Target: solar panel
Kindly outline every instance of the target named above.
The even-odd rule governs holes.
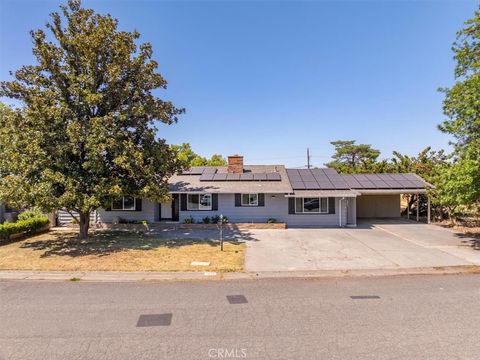
[[[240,175],[240,180],[245,181],[249,181],[253,180],[254,176],[253,177],[253,173],[243,173],[241,174]]]
[[[254,180],[267,180],[267,177],[265,173],[256,173],[252,174],[254,175]]]
[[[315,178],[311,171],[307,169],[305,170],[299,171],[300,175],[302,179],[315,179]]]
[[[406,180],[405,179],[402,183],[402,185],[403,185],[407,188],[415,188],[419,187],[418,183],[414,181]]]
[[[281,177],[279,173],[267,173],[267,180],[274,181],[280,181],[281,179]]]
[[[338,174],[335,169],[325,168],[318,168],[314,169],[287,169],[287,173],[290,181],[294,189],[316,189],[315,181],[320,189],[391,189],[414,188],[421,188],[425,187],[425,183],[414,174],[389,174],[385,173],[377,174]]]
[[[304,182],[306,189],[316,190],[320,189],[320,188],[319,184],[315,181],[304,181]]]
[[[209,173],[216,173],[217,171],[218,170],[214,167],[206,167],[203,172],[204,174]]]
[[[375,180],[377,181],[373,181],[374,185],[379,188],[386,189],[386,188],[390,188],[390,187],[385,181],[381,180]]]
[[[391,188],[401,188],[403,187],[399,181],[393,180],[385,180],[385,183]]]
[[[201,175],[203,172],[205,168],[206,167],[197,167],[195,166],[190,168],[190,175]]]
[[[339,175],[331,175],[333,176],[329,176],[329,179],[332,184],[333,184],[334,188],[339,189],[344,189],[349,188],[349,187],[345,180]]]
[[[369,188],[371,189],[375,188],[375,185],[371,182],[367,180],[362,180],[364,181],[359,181],[361,188]]]
[[[380,181],[382,180],[379,175],[375,174],[366,174],[367,178],[372,181]]]
[[[301,182],[295,181],[297,182],[291,182],[292,188],[294,189],[298,189],[298,190],[302,189],[306,189],[305,183]]]
[[[238,173],[228,173],[227,176],[226,180],[229,181],[236,181],[240,180],[240,174]]]
[[[227,177],[227,173],[224,173],[220,174],[218,173],[214,175],[214,179],[212,180],[219,181],[225,181]]]
[[[201,181],[210,181],[214,180],[215,174],[213,173],[204,173],[204,175],[203,173],[199,179]]]

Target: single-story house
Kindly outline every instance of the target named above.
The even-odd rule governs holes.
[[[400,194],[424,194],[431,185],[415,174],[338,174],[334,169],[326,168],[300,169],[289,169],[282,165],[244,165],[242,155],[228,156],[228,166],[193,167],[178,174],[169,179],[171,201],[161,204],[145,199],[126,197],[114,200],[108,209],[99,209],[92,214],[92,223],[111,223],[121,218],[129,221],[168,222],[182,222],[191,218],[200,223],[203,218],[222,214],[227,217],[231,223],[264,223],[271,219],[291,226],[356,226],[357,218],[391,218],[400,217],[401,210],[400,201]],[[72,221],[70,215],[64,211],[59,211],[59,221],[62,226]]]

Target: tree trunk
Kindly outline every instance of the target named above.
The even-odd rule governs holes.
[[[419,196],[417,195],[410,195],[409,198],[407,206],[407,212],[410,213],[411,213],[412,208],[413,206],[416,202],[416,196]]]
[[[88,234],[90,222],[90,212],[80,212],[79,215],[79,239],[86,239],[88,238]]]

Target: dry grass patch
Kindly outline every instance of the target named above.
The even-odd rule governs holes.
[[[0,246],[0,269],[7,270],[108,271],[216,271],[223,272],[243,270],[245,250],[245,244],[237,242],[224,242],[224,252],[220,251],[220,242],[206,239],[170,239],[154,235],[129,232],[111,231],[101,231],[93,233],[89,240],[77,240],[77,233],[64,231],[51,231],[51,232],[26,239],[21,241]],[[210,266],[190,266],[192,261],[210,262]]]

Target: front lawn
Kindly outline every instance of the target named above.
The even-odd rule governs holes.
[[[117,231],[104,231],[92,232],[89,240],[77,240],[77,233],[66,231],[52,231],[47,233],[9,244],[0,245],[0,269],[7,270],[108,271],[213,271],[226,272],[243,270],[245,250],[245,244],[237,242],[224,242],[224,252],[220,251],[219,241],[206,239],[168,238],[156,235]],[[210,262],[210,266],[191,266],[192,261]]]

